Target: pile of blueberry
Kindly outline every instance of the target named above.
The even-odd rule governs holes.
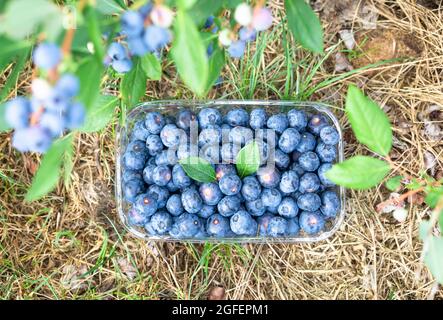
[[[62,53],[60,49],[57,45],[50,43],[42,43],[34,50],[33,57],[33,62],[39,69],[44,71],[47,75],[46,79],[42,78],[37,78],[33,80],[31,85],[32,95],[30,98],[20,96],[10,101],[6,105],[5,118],[9,125],[15,129],[13,137],[13,146],[21,152],[25,152],[29,151],[43,153],[48,150],[55,138],[59,137],[67,130],[71,130],[79,127],[83,124],[85,116],[85,109],[82,103],[75,100],[76,95],[79,93],[80,85],[78,78],[74,75],[69,73],[58,75],[57,68],[62,59]]]
[[[144,228],[149,236],[192,239],[238,237],[294,237],[300,233],[309,236],[317,234],[325,229],[327,221],[333,220],[340,211],[341,203],[334,184],[324,176],[337,158],[339,135],[335,127],[330,125],[328,117],[321,113],[310,115],[301,110],[293,109],[286,113],[268,115],[265,109],[255,108],[249,113],[241,108],[233,108],[224,116],[216,108],[203,108],[197,114],[184,108],[174,117],[151,111],[133,125],[127,146],[121,160],[123,197],[130,206],[127,215],[130,225]],[[191,156],[197,156],[209,162],[215,170],[214,182],[200,182],[192,179],[185,171],[181,161]],[[237,154],[244,147],[254,142],[259,146],[260,166],[255,173],[242,177],[236,168]]]

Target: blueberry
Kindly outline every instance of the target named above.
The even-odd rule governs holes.
[[[206,160],[212,164],[221,162],[220,148],[219,145],[212,145],[208,144],[201,148],[200,147],[199,156],[202,158]]]
[[[220,126],[222,122],[222,116],[220,112],[216,109],[212,108],[205,108],[200,111],[198,115],[198,119],[200,128],[204,129],[207,128],[212,125],[218,125]]]
[[[237,40],[239,41],[236,41],[232,42],[228,48],[228,52],[231,57],[234,58],[240,58],[243,56],[246,46],[246,45],[245,41]]]
[[[172,226],[173,220],[171,215],[165,211],[160,211],[151,216],[150,223],[152,227],[156,232],[156,233],[161,235],[166,233],[170,230]]]
[[[293,218],[297,215],[299,210],[295,200],[293,198],[289,197],[284,197],[286,198],[283,198],[279,206],[278,207],[278,212],[282,217],[289,218]]]
[[[308,127],[309,131],[315,135],[319,135],[321,129],[327,126],[328,126],[328,119],[322,114],[318,114],[311,117],[308,123]]]
[[[177,187],[181,189],[188,187],[192,184],[192,181],[190,177],[186,174],[181,165],[177,164],[173,166],[172,175],[172,180]]]
[[[149,193],[156,199],[158,206],[158,208],[164,208],[169,197],[169,191],[167,188],[158,186],[159,185],[153,185],[148,188],[148,193]]]
[[[181,129],[177,128],[174,124],[167,124],[161,129],[160,136],[162,143],[167,147],[175,147],[187,140],[182,139],[186,137],[185,132]]]
[[[170,236],[177,238],[190,238],[196,235],[201,229],[201,222],[199,218],[195,214],[189,213],[184,213],[176,218],[174,223],[170,231]]]
[[[157,165],[155,159],[155,157],[149,157],[148,155],[148,160],[146,161],[145,166],[155,166]]]
[[[333,182],[326,178],[325,173],[332,168],[332,164],[330,163],[324,163],[317,169],[318,176],[322,184],[326,187],[331,187],[336,185]]]
[[[252,129],[260,129],[265,127],[267,120],[267,115],[265,110],[263,109],[255,109],[251,111],[250,115],[249,124]]]
[[[204,239],[209,237],[209,235],[207,231],[206,230],[206,226],[205,228],[206,223],[206,219],[200,219],[200,228],[198,232],[194,235],[194,238],[199,239]]]
[[[288,168],[288,167],[290,163],[290,157],[285,153],[279,149],[276,149],[274,155],[274,159],[276,167],[282,170]]]
[[[224,194],[229,196],[238,194],[241,191],[242,183],[241,179],[236,175],[227,175],[223,177],[222,177],[219,182],[219,186],[221,191]]]
[[[246,204],[246,209],[251,215],[255,216],[259,216],[263,215],[266,211],[266,208],[261,198],[258,198],[258,199],[250,201],[246,201],[245,206]]]
[[[146,129],[145,124],[146,123],[142,120],[135,122],[132,132],[131,137],[131,139],[133,139],[145,141],[150,134],[150,132]]]
[[[175,120],[174,116],[170,115],[166,115],[164,116],[165,120],[165,125],[175,124]]]
[[[320,160],[316,153],[311,151],[309,151],[305,153],[302,153],[298,159],[298,162],[303,170],[311,172],[317,170],[320,165]]]
[[[131,54],[132,55],[139,56],[143,56],[147,54],[149,49],[148,48],[143,39],[143,37],[132,37],[127,39],[128,48]]]
[[[162,187],[166,186],[171,179],[172,177],[171,171],[168,166],[164,165],[162,165],[154,168],[152,175],[152,179],[155,184]]]
[[[292,219],[288,219],[287,235],[290,236],[295,236],[299,234],[300,228],[298,221],[298,219],[294,218]]]
[[[151,156],[154,156],[159,153],[163,150],[163,145],[161,140],[159,136],[154,134],[152,134],[148,136],[146,140],[146,145],[148,152]]]
[[[143,182],[139,179],[132,179],[124,183],[123,190],[124,198],[129,202],[134,202],[136,197],[144,191],[144,186]]]
[[[216,206],[208,205],[203,205],[202,209],[198,212],[197,213],[198,216],[205,219],[214,214],[215,214],[216,210]]]
[[[206,229],[209,235],[215,237],[224,237],[229,236],[231,232],[229,219],[219,214],[214,214],[208,218],[206,224]]]
[[[241,147],[239,145],[231,143],[225,143],[227,144],[223,144],[221,150],[221,156],[223,161],[227,163],[236,163],[236,159],[239,151],[240,151]]]
[[[208,205],[216,205],[223,197],[223,195],[217,183],[203,183],[200,187],[199,189],[200,195],[204,202]]]
[[[178,216],[182,214],[184,211],[184,209],[181,200],[181,196],[177,194],[172,194],[167,201],[166,206],[166,208],[170,214],[174,216]]]
[[[148,52],[156,52],[160,50],[168,44],[171,40],[171,34],[168,29],[159,26],[151,25],[146,28],[143,37],[144,41],[148,48]]]
[[[301,194],[297,199],[297,205],[301,210],[308,211],[315,211],[319,209],[321,205],[321,200],[319,196],[317,194],[313,193],[304,193],[306,194]]]
[[[268,207],[266,208],[268,213],[277,214],[278,214],[278,206],[274,206],[276,207]]]
[[[299,162],[295,162],[291,165],[290,170],[291,170],[295,171],[299,177],[303,175],[305,172],[303,168],[297,163]]]
[[[167,188],[169,192],[173,193],[179,190],[179,189],[174,183],[172,179],[171,179],[166,186],[166,188]]]
[[[268,223],[268,232],[267,234],[272,237],[283,237],[287,235],[288,229],[288,224],[287,220],[281,217],[275,216],[270,219]]]
[[[321,215],[318,211],[311,212],[307,211],[302,211],[299,218],[299,223],[300,227],[306,234],[311,235],[315,234],[319,232],[324,228],[325,222],[324,218]]]
[[[294,151],[300,141],[301,137],[299,133],[296,129],[292,128],[288,128],[283,131],[283,132],[280,137],[278,143],[279,149],[286,153],[290,153]]]
[[[177,158],[180,160],[184,159],[190,156],[198,156],[198,146],[191,144],[185,143],[179,145],[177,151]]]
[[[164,165],[169,165],[173,166],[173,165],[177,164],[178,160],[177,155],[174,149],[170,148],[172,149],[163,150],[159,153],[155,155],[155,163],[157,166]]]
[[[116,60],[112,62],[112,66],[116,72],[121,73],[125,73],[129,72],[132,68],[132,61],[127,58],[126,59],[120,60]]]
[[[246,127],[249,123],[249,116],[248,112],[241,108],[237,108],[230,110],[226,115],[223,121],[233,127],[238,126]]]
[[[281,180],[279,184],[279,188],[283,193],[287,194],[292,193],[298,190],[299,186],[299,178],[296,172],[297,171],[290,170],[283,173]]]
[[[133,208],[130,209],[128,213],[128,221],[130,225],[137,226],[142,226],[146,224],[149,220],[149,216],[144,213],[144,212],[137,209],[133,207]]]
[[[275,168],[260,168],[257,172],[257,177],[262,186],[266,188],[274,188],[278,186],[280,182],[280,178],[281,176],[279,171]]]
[[[270,9],[266,7],[261,7],[259,8],[255,8],[254,11],[251,24],[255,31],[263,31],[271,27],[273,20],[272,13]]]
[[[201,197],[200,196],[198,191],[192,188],[186,188],[181,195],[181,197],[182,203],[185,210],[186,211],[190,213],[196,213],[201,210],[201,209],[203,205],[203,201]]]
[[[299,191],[303,193],[310,193],[318,191],[320,188],[320,181],[318,177],[315,173],[308,172],[301,176],[300,179],[299,187]]]
[[[55,86],[55,90],[59,91],[60,92],[67,98],[73,98],[79,93],[80,85],[79,79],[74,75],[70,73],[65,73],[60,77]]]
[[[327,144],[328,145],[336,145],[339,141],[339,135],[337,131],[334,127],[330,126],[325,126],[327,127],[323,127],[320,131],[320,137],[323,143]]]
[[[158,112],[150,112],[146,115],[145,120],[145,126],[148,131],[152,134],[159,134],[164,126],[165,124],[165,120],[163,116]]]
[[[208,17],[203,26],[204,29],[207,29],[211,27],[214,23],[214,21],[215,17],[212,15]]]
[[[276,147],[278,144],[279,136],[274,130],[268,129],[256,129],[255,134],[255,140],[260,141],[266,142],[270,147]]]
[[[321,194],[322,205],[320,209],[324,216],[328,218],[334,218],[340,210],[341,206],[340,200],[337,194],[333,191],[326,191]]]
[[[236,169],[234,165],[226,164],[217,164],[215,167],[216,176],[217,180],[220,180],[223,176],[228,175],[237,174]]]
[[[311,134],[307,132],[303,132],[300,137],[300,141],[296,147],[296,151],[298,151],[300,153],[304,153],[308,151],[312,151],[314,150],[316,145],[316,141],[315,137]]]
[[[61,114],[47,111],[41,115],[39,122],[40,122],[40,126],[50,132],[51,136],[55,138],[61,136],[66,126],[65,121],[65,119]]]
[[[128,36],[129,37],[135,37],[140,36],[143,30],[144,26],[144,20],[142,16],[139,12],[131,10],[127,10],[122,14],[121,19],[121,26],[122,32]]]
[[[198,139],[198,145],[201,147],[207,145],[218,145],[222,140],[222,135],[221,128],[216,125],[212,126],[212,125],[200,131],[200,133]]]
[[[22,97],[18,97],[6,103],[5,116],[6,120],[10,126],[16,129],[26,128],[29,124],[29,118],[31,114],[31,106],[29,100]]]
[[[279,190],[274,188],[265,188],[262,193],[261,197],[263,204],[267,207],[276,207],[281,203],[282,197],[282,196]]]
[[[48,70],[53,68],[57,66],[60,62],[62,58],[62,54],[61,50],[56,44],[44,42],[37,46],[33,53],[33,61],[36,66],[43,69]]]
[[[43,153],[47,151],[51,145],[52,141],[51,134],[45,129],[39,126],[32,126],[32,127],[20,129],[16,129],[13,136],[12,143],[13,147],[22,152],[27,152],[27,151]]]
[[[229,141],[233,143],[238,145],[243,146],[250,142],[253,138],[253,133],[251,129],[245,127],[239,126],[235,126],[229,133]]]
[[[243,181],[241,191],[242,196],[243,196],[246,201],[251,201],[255,200],[259,198],[261,193],[261,186],[257,179],[256,178],[252,176],[248,176],[243,179]]]
[[[127,145],[126,150],[126,152],[133,152],[137,154],[143,155],[146,159],[146,156],[147,150],[145,141],[139,140],[133,140]]]
[[[130,180],[135,179],[142,180],[143,178],[143,177],[139,170],[124,170],[122,175],[122,179],[125,183],[126,182]]]
[[[268,228],[270,220],[274,217],[274,215],[267,213],[257,218],[259,233],[260,236],[267,236],[268,234]]]
[[[335,160],[337,156],[337,151],[335,147],[336,146],[327,145],[322,142],[320,142],[317,146],[315,151],[322,162],[331,162]]]
[[[256,141],[258,147],[260,159],[260,164],[262,165],[266,163],[266,162],[269,158],[270,149],[269,145],[265,142],[260,141]]]
[[[149,236],[157,236],[157,232],[156,232],[151,223],[150,218],[148,218],[148,220],[144,226],[144,227],[146,231]]]
[[[148,192],[148,193],[138,195],[135,200],[134,206],[137,210],[141,212],[147,216],[151,216],[157,211],[158,207],[158,203],[155,198],[152,194]]]
[[[227,196],[220,200],[220,201],[217,206],[218,212],[222,215],[226,217],[229,217],[233,215],[239,208],[241,204],[240,198],[237,196]]]
[[[278,114],[271,116],[267,121],[267,127],[276,131],[277,133],[282,134],[284,130],[288,128],[288,124],[289,125],[287,116],[284,114]]]
[[[257,234],[257,230],[258,226],[257,223],[251,216],[248,212],[241,210],[237,212],[230,218],[230,223],[231,229],[234,233],[238,235],[253,236]]]
[[[189,131],[191,126],[191,123],[196,120],[196,117],[194,113],[189,110],[185,109],[180,111],[177,116],[176,123],[177,127],[182,129],[186,131]]]
[[[242,27],[239,31],[239,39],[246,42],[250,42],[255,40],[256,38],[257,31],[253,28],[246,27]]]
[[[301,110],[299,110],[293,109],[288,112],[288,116],[289,126],[298,130],[303,130],[307,125],[307,116],[305,112]]]
[[[144,168],[143,173],[143,180],[148,184],[152,184],[154,183],[153,178],[153,170],[157,167],[154,165],[148,165]]]
[[[141,170],[144,168],[146,159],[145,156],[134,152],[125,152],[122,159],[123,160],[123,164],[125,168],[133,170]]]

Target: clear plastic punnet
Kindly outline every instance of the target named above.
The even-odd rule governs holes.
[[[292,243],[315,242],[329,238],[338,230],[345,217],[345,188],[337,186],[333,188],[339,196],[341,203],[341,209],[335,218],[327,220],[324,230],[313,236],[306,235],[301,230],[298,235],[291,237],[287,236],[278,238],[257,236],[248,237],[240,236],[225,238],[208,237],[204,238],[174,238],[168,235],[164,236],[152,236],[142,227],[134,226],[129,223],[128,213],[132,205],[123,198],[123,183],[122,175],[123,171],[122,158],[129,141],[133,126],[138,120],[143,119],[148,112],[155,111],[167,116],[176,116],[181,109],[189,109],[197,114],[200,109],[209,107],[218,109],[224,115],[231,109],[241,107],[249,112],[256,108],[263,108],[270,115],[288,111],[292,109],[299,109],[304,111],[309,115],[322,114],[326,116],[331,125],[337,129],[341,140],[337,145],[337,158],[335,162],[340,162],[344,161],[342,133],[337,119],[325,104],[313,102],[273,101],[253,100],[224,100],[192,101],[172,100],[170,101],[160,101],[141,103],[131,110],[122,121],[122,123],[117,129],[116,144],[117,148],[116,157],[116,197],[118,214],[122,224],[130,233],[139,238],[151,241],[168,241],[201,243],[208,242],[247,243]]]

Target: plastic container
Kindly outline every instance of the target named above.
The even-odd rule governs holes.
[[[186,101],[181,100],[173,100],[169,101],[160,101],[141,103],[129,112],[123,120],[123,124],[117,128],[116,147],[116,197],[118,213],[122,224],[130,233],[137,237],[151,241],[171,241],[201,243],[208,242],[253,243],[291,243],[314,242],[320,241],[330,237],[337,231],[344,219],[345,215],[345,188],[336,186],[335,189],[341,200],[341,210],[334,220],[330,220],[326,223],[324,231],[314,236],[305,236],[301,233],[296,237],[282,237],[278,238],[264,237],[257,237],[214,238],[210,237],[201,239],[176,239],[169,236],[151,236],[146,233],[143,228],[131,226],[128,221],[127,213],[131,205],[124,200],[122,190],[122,169],[121,160],[126,148],[133,125],[138,120],[143,118],[145,114],[151,111],[156,111],[166,115],[170,115],[175,116],[180,109],[188,108],[197,112],[203,108],[210,107],[219,109],[222,114],[226,114],[230,110],[235,107],[241,107],[249,112],[256,107],[264,108],[269,115],[281,112],[287,112],[292,109],[299,109],[303,110],[308,114],[325,114],[330,121],[330,124],[335,126],[340,136],[340,141],[337,146],[338,150],[338,157],[336,162],[342,162],[344,158],[343,151],[342,133],[338,121],[325,104],[318,103],[304,102],[280,101],[240,100]]]

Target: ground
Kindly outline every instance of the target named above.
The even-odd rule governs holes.
[[[383,186],[367,192],[347,191],[347,216],[340,230],[328,240],[312,244],[249,245],[160,243],[150,243],[134,238],[123,230],[116,213],[114,195],[115,126],[118,118],[116,113],[115,122],[99,134],[81,135],[76,138],[75,166],[68,185],[59,184],[56,190],[44,199],[34,203],[25,203],[23,197],[35,171],[39,158],[35,155],[21,155],[12,149],[9,134],[0,134],[0,297],[7,299],[76,299],[153,299],[178,298],[205,299],[209,298],[252,299],[442,299],[443,294],[421,261],[421,246],[417,230],[420,220],[428,218],[429,210],[417,196],[407,206],[409,213],[406,222],[399,223],[390,214],[376,213],[374,207],[390,195]],[[342,111],[347,85],[356,83],[387,112],[392,123],[395,137],[392,158],[396,171],[402,170],[415,177],[422,169],[435,176],[442,176],[443,70],[443,8],[438,1],[397,0],[351,1],[318,0],[310,2],[320,15],[325,31],[327,59],[310,55],[301,49],[287,34],[284,24],[278,23],[284,14],[282,1],[270,2],[278,21],[272,31],[260,39],[242,62],[229,62],[223,72],[224,83],[210,92],[209,98],[287,99],[321,101],[332,106],[344,130],[346,156],[370,152],[356,142]],[[173,69],[167,67],[161,82],[149,82],[144,100],[192,98],[190,92],[179,82]],[[347,51],[337,33],[342,29],[352,29],[357,42],[357,48]],[[29,89],[31,72],[29,68],[17,84],[17,91],[22,93]],[[108,83],[105,90],[116,95],[116,83]],[[343,71],[336,71],[338,61],[342,63],[346,64]],[[0,88],[7,75],[6,71],[0,80]]]

